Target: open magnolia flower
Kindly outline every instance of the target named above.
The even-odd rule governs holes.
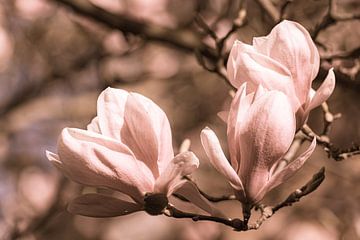
[[[47,158],[60,169],[63,173],[76,182],[86,185],[97,187],[106,187],[123,193],[129,196],[133,201],[127,201],[110,196],[98,194],[86,194],[77,198],[70,203],[68,209],[71,213],[95,217],[109,217],[123,215],[142,210],[152,214],[159,214],[167,205],[169,196],[186,182],[182,177],[191,173],[198,168],[199,161],[193,153],[188,151],[174,157],[170,125],[165,113],[151,100],[139,94],[133,93],[118,89],[108,88],[99,95],[97,106],[97,115],[88,126],[86,130],[71,128],[65,128],[60,135],[58,142],[58,155],[47,151]]]
[[[334,89],[335,85],[335,75],[331,68],[325,80],[316,92],[311,87],[312,82],[318,73],[320,61],[319,53],[309,34],[306,29],[299,24],[295,22],[284,20],[273,28],[269,35],[264,37],[257,37],[253,39],[253,44],[249,45],[237,40],[232,47],[227,65],[227,69],[228,77],[232,85],[237,88],[247,81],[247,93],[255,91],[259,84],[269,90],[276,90],[281,91],[289,97],[292,108],[296,115],[297,125],[297,129],[301,127],[305,122],[310,111],[321,104],[330,96]]]
[[[278,164],[288,150],[291,143],[294,137],[296,126],[294,112],[287,96],[279,90],[266,90],[260,84],[255,92],[247,94],[246,83],[244,83],[237,92],[232,102],[227,121],[227,134],[231,163],[229,163],[222,150],[218,139],[213,131],[209,128],[203,129],[201,133],[201,141],[206,153],[212,164],[218,171],[226,177],[234,189],[238,198],[242,203],[251,205],[260,201],[266,193],[286,180],[294,174],[303,164],[315,149],[316,143],[315,138],[309,148],[280,171],[275,171]]]

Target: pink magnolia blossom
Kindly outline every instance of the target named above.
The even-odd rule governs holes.
[[[201,141],[206,153],[212,164],[219,172],[225,176],[235,190],[236,194],[240,201],[246,204],[251,204],[259,202],[264,196],[269,191],[289,178],[299,169],[314,150],[316,145],[315,139],[306,151],[280,171],[275,171],[277,165],[287,151],[294,137],[296,126],[295,116],[288,98],[285,94],[277,90],[266,90],[260,84],[255,92],[247,94],[246,83],[239,88],[232,102],[227,121],[227,135],[230,158],[230,164],[222,150],[218,139],[213,131],[209,128],[203,129],[201,133]]]
[[[95,194],[86,194],[78,197],[69,204],[68,210],[73,213],[87,216],[100,217],[109,217],[123,215],[144,209],[148,195],[159,196],[161,211],[165,206],[163,201],[167,201],[167,197],[182,186],[186,181],[181,178],[191,173],[198,168],[199,160],[193,153],[188,151],[181,153],[174,157],[170,125],[165,113],[151,100],[137,93],[131,93],[118,89],[108,88],[98,97],[97,108],[97,115],[87,127],[87,130],[72,128],[64,128],[58,140],[58,154],[47,152],[48,159],[62,171],[68,177],[81,184],[97,187],[106,187],[123,193],[129,196],[133,201],[127,201],[110,196]],[[193,196],[189,198],[202,204],[201,200]]]
[[[319,68],[320,60],[318,51],[307,30],[299,24],[295,22],[285,20],[274,27],[268,36],[254,38],[252,46],[237,40],[232,47],[227,65],[227,69],[228,77],[232,85],[237,88],[247,81],[247,92],[253,92],[260,83],[265,89],[282,91],[289,97],[293,111],[296,113],[297,129],[301,127],[305,122],[310,111],[321,104],[330,96],[334,89],[335,85],[335,75],[331,68],[325,80],[317,91],[313,90],[311,87],[312,82],[317,75]]]

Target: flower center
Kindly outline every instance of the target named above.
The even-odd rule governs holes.
[[[158,215],[162,214],[162,212],[168,204],[168,199],[166,195],[162,193],[146,193],[144,197],[145,206],[144,204],[145,210],[146,212],[151,215]]]

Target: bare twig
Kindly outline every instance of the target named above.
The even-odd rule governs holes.
[[[282,202],[272,207],[270,206],[266,206],[262,204],[256,206],[256,210],[260,210],[261,214],[258,220],[254,223],[248,225],[248,230],[255,230],[259,229],[262,224],[269,218],[279,210],[284,207],[289,206],[299,201],[303,197],[309,194],[317,189],[323,181],[325,177],[325,169],[323,166],[317,173],[313,175],[312,179],[299,189],[298,189],[292,193]]]
[[[164,215],[175,218],[186,218],[191,219],[194,221],[210,221],[220,223],[233,228],[234,230],[239,231],[243,231],[246,229],[244,224],[243,221],[237,218],[231,219],[227,219],[219,217],[210,216],[192,213],[182,211],[169,204],[167,208],[164,211]]]
[[[178,218],[189,218],[195,221],[211,221],[216,222],[232,227],[236,231],[242,231],[255,230],[259,229],[262,224],[275,213],[283,207],[290,206],[295,203],[299,201],[303,197],[307,195],[316,190],[323,181],[325,177],[325,170],[323,166],[317,173],[313,175],[312,179],[305,184],[304,186],[290,194],[285,200],[278,204],[272,207],[261,204],[256,206],[256,210],[261,210],[261,216],[253,223],[248,224],[251,213],[252,206],[248,205],[243,205],[243,212],[244,220],[240,220],[239,218],[227,219],[219,217],[209,216],[186,212],[177,209],[173,206],[169,204],[167,208],[164,210],[164,214],[169,217]]]
[[[360,145],[355,144],[351,147],[347,149],[341,149],[337,147],[332,143],[329,135],[331,130],[332,125],[335,120],[341,117],[340,113],[335,114],[331,113],[328,106],[325,101],[322,105],[324,126],[322,131],[320,135],[316,134],[306,123],[301,130],[305,135],[305,140],[311,141],[315,136],[318,144],[324,147],[324,150],[329,154],[327,155],[337,161],[341,161],[350,157],[360,154]]]
[[[272,208],[272,212],[274,213],[280,209],[287,206],[291,206],[293,204],[297,202],[303,197],[309,194],[314,191],[318,188],[325,178],[325,169],[323,166],[317,173],[313,175],[312,179],[299,189],[298,189],[292,193],[282,202],[273,207]]]

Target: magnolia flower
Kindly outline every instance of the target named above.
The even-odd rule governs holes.
[[[199,160],[193,153],[188,151],[181,153],[174,157],[170,125],[165,113],[151,100],[139,94],[127,92],[119,89],[108,88],[98,97],[97,108],[97,115],[87,127],[87,130],[72,128],[64,128],[58,140],[58,154],[47,152],[47,158],[68,177],[81,184],[97,187],[106,187],[123,193],[129,196],[132,200],[126,201],[115,197],[98,194],[86,194],[77,198],[70,203],[68,209],[71,213],[95,217],[109,217],[123,215],[137,211],[144,210],[151,214],[160,214],[168,203],[167,197],[182,186],[185,182],[182,177],[191,173],[198,168]]]
[[[311,83],[317,75],[319,68],[320,60],[318,51],[309,34],[306,29],[299,24],[295,22],[285,20],[274,27],[268,36],[254,38],[252,46],[237,40],[232,47],[227,65],[227,69],[228,77],[232,85],[237,88],[247,81],[247,89],[248,93],[254,91],[260,83],[267,90],[276,90],[281,91],[289,97],[292,108],[296,115],[297,125],[297,129],[301,127],[305,122],[310,111],[321,104],[330,96],[334,89],[335,85],[335,75],[331,68],[325,80],[317,91],[311,89]]]
[[[291,104],[287,96],[279,90],[266,90],[260,84],[254,93],[247,94],[246,83],[239,88],[232,102],[227,121],[227,137],[231,163],[226,159],[218,139],[213,131],[209,128],[203,129],[201,133],[201,141],[206,153],[212,164],[218,171],[226,177],[235,191],[237,198],[245,204],[253,204],[259,202],[264,196],[269,191],[283,182],[293,175],[303,164],[315,149],[316,143],[315,138],[309,148],[293,161],[280,171],[275,171],[278,164],[288,149],[294,137],[296,127],[295,118]]]

